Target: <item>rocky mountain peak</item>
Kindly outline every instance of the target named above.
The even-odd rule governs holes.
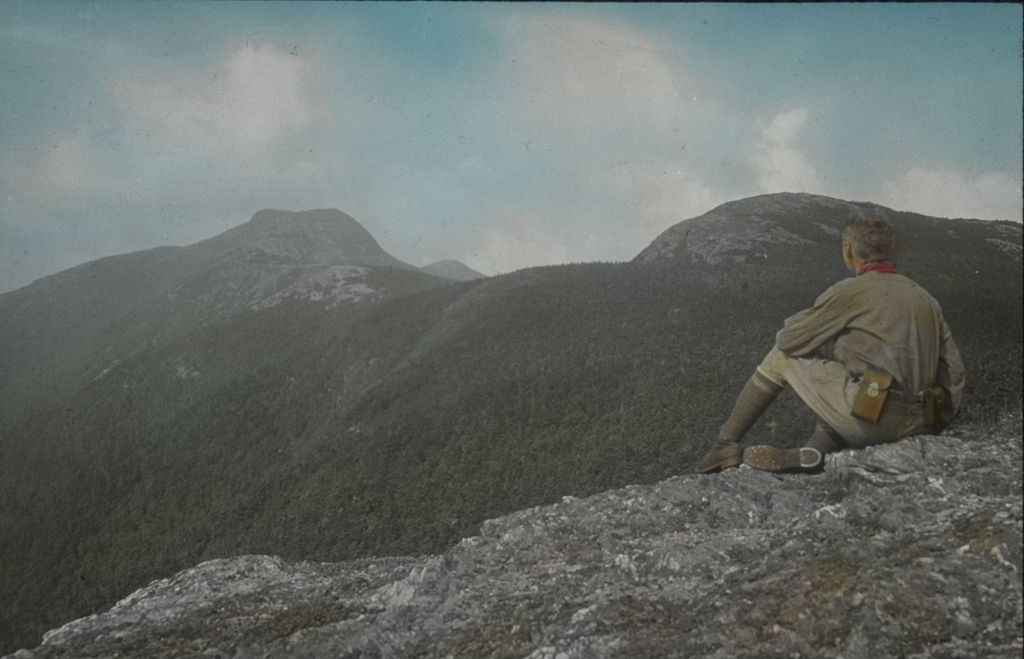
[[[1005,257],[1020,263],[1021,225],[1007,222],[937,218],[899,211],[868,202],[854,202],[805,193],[775,193],[747,198],[723,204],[700,216],[684,220],[666,230],[635,258],[636,262],[680,261],[706,265],[762,264],[768,262],[806,265],[817,261],[823,249],[838,254],[841,231],[852,219],[871,215],[888,220],[895,228],[900,247],[896,262],[938,272],[944,269],[950,256],[986,263],[1011,263]]]
[[[257,310],[277,305],[287,299],[299,299],[321,302],[327,307],[343,303],[379,299],[387,292],[370,282],[372,268],[384,267],[415,271],[414,267],[388,254],[362,225],[350,216],[336,209],[319,209],[300,211],[266,209],[255,213],[249,221],[207,240],[186,248],[195,260],[207,265],[194,269],[204,274],[191,280],[188,294],[219,309],[231,311],[241,305]]]
[[[685,220],[669,228],[636,257],[637,262],[649,262],[664,259],[681,259],[707,264],[750,262],[769,258],[772,252],[798,252],[828,241],[835,241],[850,218],[862,215],[869,210],[867,206],[807,193],[778,193],[747,198],[723,204],[700,216]]]

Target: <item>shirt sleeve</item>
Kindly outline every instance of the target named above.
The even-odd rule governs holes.
[[[776,335],[776,346],[784,353],[797,357],[809,355],[838,335],[850,322],[855,305],[851,304],[850,294],[843,281],[825,290],[815,301],[812,307],[796,313],[785,320],[782,328]]]
[[[947,425],[956,414],[962,401],[965,385],[965,369],[960,353],[944,318],[941,323],[941,338],[939,359],[936,380],[936,384],[946,392],[947,396],[941,412],[943,425]]]

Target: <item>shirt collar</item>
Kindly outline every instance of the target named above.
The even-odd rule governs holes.
[[[880,261],[876,262],[867,262],[861,265],[858,271],[858,275],[864,274],[868,272],[891,273],[896,271],[896,267],[894,263],[887,261]]]

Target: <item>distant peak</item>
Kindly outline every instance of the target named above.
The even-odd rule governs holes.
[[[442,260],[420,268],[423,271],[436,276],[462,281],[467,281],[485,278],[485,275],[475,270],[456,260]]]
[[[363,238],[371,236],[364,227],[351,216],[337,209],[330,208],[293,211],[274,209],[264,209],[257,212],[241,227],[248,227],[252,230],[261,231],[280,231],[301,230],[301,228],[321,227],[327,229],[335,228],[344,231],[351,231],[364,234]]]
[[[840,199],[816,194],[800,192],[778,192],[753,196],[723,203],[711,210],[707,215],[717,214],[725,210],[730,210],[752,208],[763,210],[812,207],[848,207],[855,203]]]
[[[335,208],[326,208],[322,209],[313,209],[298,211],[291,211],[276,209],[264,209],[256,212],[249,221],[254,223],[300,221],[325,221],[356,222],[353,217]]]

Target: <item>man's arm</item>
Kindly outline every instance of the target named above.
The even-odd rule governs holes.
[[[819,296],[812,307],[799,312],[786,319],[782,328],[776,335],[776,346],[784,353],[797,357],[809,355],[839,334],[846,326],[850,319],[851,310],[855,308],[849,297],[848,289],[841,282],[828,289]]]

